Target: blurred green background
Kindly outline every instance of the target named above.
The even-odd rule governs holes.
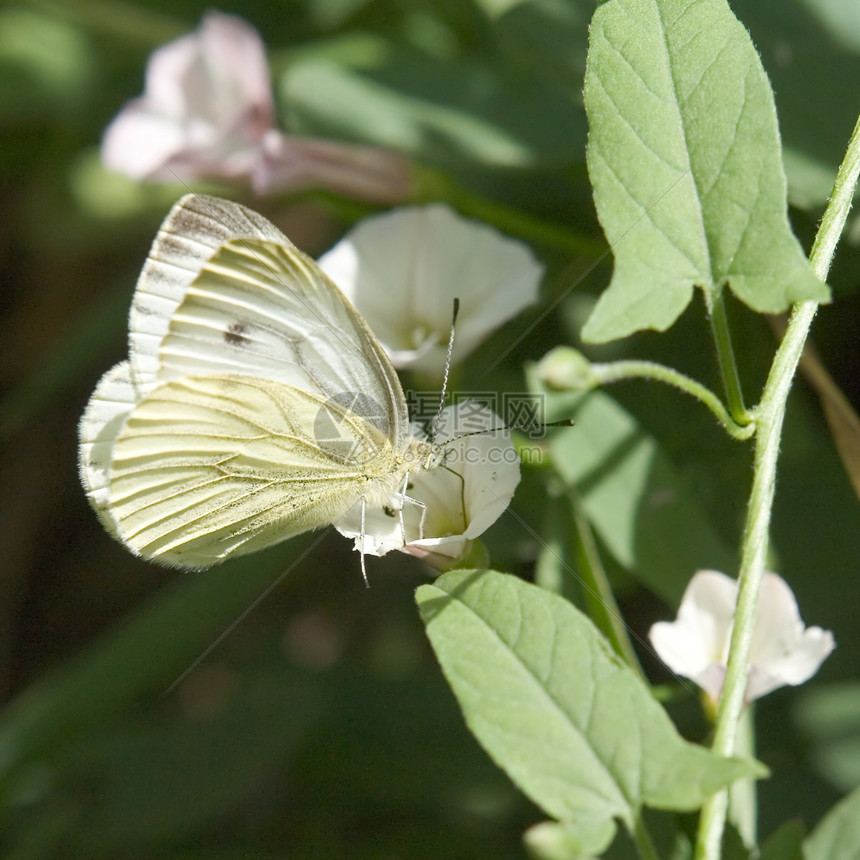
[[[105,534],[86,503],[76,475],[76,422],[99,375],[125,355],[126,313],[136,278],[159,221],[184,188],[136,185],[102,171],[97,154],[101,131],[127,100],[141,93],[146,57],[155,47],[196,27],[208,4],[186,0],[133,3],[42,2],[0,4],[0,268],[2,272],[0,505],[6,543],[0,564],[0,682],[6,704],[0,718],[0,853],[13,858],[524,857],[520,833],[542,816],[493,766],[467,732],[423,635],[411,594],[430,572],[407,556],[370,559],[368,590],[348,541],[335,534],[314,534],[204,573],[182,574],[137,560]],[[280,119],[289,131],[392,146],[450,177],[461,188],[564,228],[593,254],[535,245],[548,268],[540,305],[495,333],[457,372],[460,389],[523,391],[523,366],[559,342],[577,344],[578,329],[612,270],[592,208],[584,164],[586,127],[581,98],[588,21],[595,4],[573,0],[258,0],[218,6],[255,24],[269,49]],[[789,817],[813,824],[839,795],[860,783],[860,636],[857,632],[858,501],[837,457],[815,394],[800,382],[794,391],[784,439],[774,527],[774,566],[794,587],[806,622],[834,630],[839,648],[807,689],[777,692],[758,706],[759,755],[775,772],[759,791],[764,834]],[[738,0],[732,8],[751,31],[774,86],[786,150],[793,222],[807,249],[860,106],[860,7],[852,0]],[[731,556],[738,543],[751,472],[749,449],[722,436],[701,408],[655,386],[628,384],[612,392],[662,448]],[[813,333],[823,360],[856,407],[859,402],[860,221],[852,220],[833,271],[834,303],[821,311]],[[717,384],[701,306],[697,301],[667,336],[648,333],[589,352],[593,357],[650,356]],[[317,195],[297,199],[241,199],[270,217],[304,250],[318,255],[348,227],[345,207]],[[748,399],[754,401],[774,348],[767,322],[734,305],[730,306]],[[541,545],[511,517],[485,535],[494,567],[530,577]],[[638,635],[675,612],[637,584],[641,571],[616,565],[605,551],[628,620]],[[556,501],[548,500],[545,474],[527,473],[513,507],[538,533],[549,534]],[[685,700],[672,711],[690,738],[706,739],[695,702]],[[497,367],[493,364],[522,329],[559,297],[563,299]],[[670,548],[686,536],[653,534],[647,539]],[[656,681],[667,676],[644,654]]]

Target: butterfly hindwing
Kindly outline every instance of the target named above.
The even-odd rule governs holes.
[[[121,539],[137,552],[165,563],[206,568],[229,554],[244,554],[336,520],[364,494],[387,495],[398,480],[399,463],[389,441],[371,422],[345,408],[335,413],[326,401],[274,381],[249,376],[188,376],[159,386],[138,403],[113,447],[109,492],[111,508]],[[330,421],[334,413],[338,439],[318,439],[321,415]]]

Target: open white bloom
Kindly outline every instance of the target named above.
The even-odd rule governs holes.
[[[544,268],[526,245],[474,220],[463,218],[444,204],[402,208],[364,219],[318,261],[321,267],[343,291],[369,323],[398,368],[412,368],[431,375],[440,375],[444,368],[454,297],[460,298],[460,311],[456,328],[455,361],[461,361],[495,328],[536,300]]]
[[[684,594],[675,622],[658,622],[651,627],[649,637],[658,655],[675,673],[693,680],[717,701],[723,686],[738,589],[737,581],[720,572],[706,570],[695,573]],[[818,627],[806,628],[802,622],[794,595],[787,583],[777,574],[766,572],[762,581],[752,639],[745,701],[750,702],[784,685],[797,686],[812,677],[835,646],[833,634]]]
[[[365,510],[363,533],[361,503],[357,504],[335,525],[342,535],[355,538],[355,550],[379,556],[396,549],[414,555],[443,570],[455,566],[468,552],[470,543],[494,523],[508,506],[520,479],[519,458],[506,430],[479,431],[502,426],[502,421],[490,410],[472,400],[444,409],[436,428],[435,440],[440,447],[440,461],[434,468],[418,471],[412,476],[405,494],[396,493],[385,506]]]
[[[256,30],[242,19],[216,12],[207,13],[198,29],[155,50],[147,65],[144,96],[130,101],[106,129],[102,145],[102,159],[107,167],[137,179],[173,181],[210,177],[231,178],[250,173],[259,158],[262,137],[276,125],[265,47]]]
[[[409,199],[413,182],[411,163],[399,153],[379,148],[285,135],[277,128],[265,47],[257,31],[241,18],[210,11],[197,30],[156,49],[148,62],[144,95],[128,103],[106,129],[101,149],[104,166],[138,180],[175,182],[208,179],[239,181],[250,185],[259,194],[325,189],[347,197],[389,204]]]

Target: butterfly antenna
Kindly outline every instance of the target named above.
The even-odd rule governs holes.
[[[438,411],[431,424],[430,431],[430,437],[432,441],[435,437],[444,407],[445,403],[455,336],[455,328],[460,306],[460,300],[456,296],[453,301],[453,310],[451,326],[446,356]]]

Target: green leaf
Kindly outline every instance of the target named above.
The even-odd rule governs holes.
[[[578,826],[563,822],[545,821],[532,826],[524,833],[524,843],[531,856],[539,860],[589,860],[600,855],[612,843],[617,829],[613,821],[602,821]]]
[[[803,860],[802,845],[805,833],[805,829],[801,822],[792,820],[784,823],[773,833],[768,838],[762,845],[758,860]]]
[[[386,45],[372,64],[351,63],[307,52],[282,75],[279,90],[291,129],[393,148],[441,166],[466,162],[488,167],[529,167],[549,163],[555,165],[575,159],[571,141],[585,142],[584,115],[572,96],[542,79],[470,60],[439,61],[413,53],[407,53]]]
[[[431,642],[469,726],[491,757],[535,803],[555,818],[593,827],[617,817],[631,828],[643,804],[665,809],[690,810],[698,808],[709,795],[743,776],[762,776],[766,771],[756,762],[721,758],[682,739],[648,689],[617,656],[589,620],[564,599],[517,578],[491,571],[453,571],[418,589],[417,599]]]
[[[780,312],[802,299],[827,300],[828,288],[815,278],[787,221],[786,186],[771,88],[749,36],[723,0],[609,0],[593,17],[585,85],[585,102],[590,124],[588,162],[599,217],[615,254],[615,275],[583,329],[583,338],[594,343],[616,339],[646,327],[665,331],[687,307],[696,285],[710,298],[726,285],[745,303],[759,312]]]
[[[803,855],[806,860],[856,860],[860,838],[860,790],[858,788],[833,807],[819,823],[803,844]]]
[[[817,209],[825,205],[831,192],[837,168],[857,117],[855,82],[860,74],[860,4],[838,0],[732,0],[732,9],[750,31],[775,91],[789,187],[789,198],[793,206]]]
[[[837,789],[848,792],[860,783],[860,683],[853,681],[845,681],[837,684],[817,685],[803,691],[795,706],[795,719],[806,740],[806,755],[816,771]]]
[[[569,413],[575,420],[574,428],[554,433],[550,445],[553,461],[567,488],[575,493],[587,518],[605,546],[619,563],[655,592],[671,603],[677,604],[692,574],[701,567],[732,571],[736,563],[733,555],[713,529],[701,505],[678,474],[656,440],[645,431],[634,417],[609,396],[601,392],[592,392],[581,399]]]

